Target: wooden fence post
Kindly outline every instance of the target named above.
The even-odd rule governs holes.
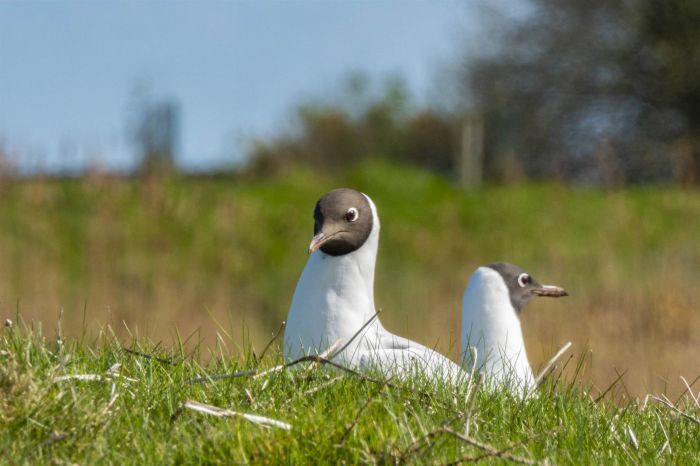
[[[465,117],[462,124],[461,139],[461,148],[458,163],[459,176],[460,184],[464,187],[478,187],[483,183],[484,173],[484,150],[483,133],[484,135],[483,121],[479,115],[471,114]]]

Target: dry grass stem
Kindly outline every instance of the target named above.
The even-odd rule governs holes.
[[[619,374],[618,374],[616,379],[609,385],[607,389],[602,392],[599,396],[594,399],[594,403],[598,403],[601,400],[620,382],[627,372],[626,370]]]
[[[670,409],[686,419],[697,425],[700,425],[700,421],[695,417],[680,410],[663,395],[659,397],[652,395],[651,394],[650,399],[651,399],[666,406]]]
[[[54,383],[59,382],[71,380],[88,381],[107,381],[111,382],[116,378],[120,378],[125,381],[132,382],[137,382],[137,379],[132,378],[108,371],[103,374],[76,374],[66,375],[54,377],[53,381]]]
[[[368,321],[364,323],[360,329],[331,357],[328,359],[333,359],[340,354],[344,352],[351,343],[371,324],[374,320],[378,318],[378,316],[382,311],[380,308]]]
[[[626,429],[630,441],[636,450],[640,449],[639,448],[639,444],[637,439],[636,436],[631,428],[632,427],[626,426],[625,431]]]
[[[519,464],[536,465],[543,464],[536,461],[509,453],[508,450],[515,448],[518,444],[506,447],[505,449],[498,449],[490,445],[465,435],[459,433],[447,427],[443,427],[440,431],[443,433],[450,435],[465,443],[485,451],[484,458],[502,458]],[[459,464],[468,461],[464,459],[460,459],[450,463],[444,466]]]
[[[700,408],[700,403],[698,399],[698,396],[694,394],[692,389],[690,385],[687,381],[683,376],[680,376],[680,378],[684,384],[686,388],[687,392],[697,408]]]
[[[241,417],[253,423],[265,426],[280,428],[286,430],[290,430],[293,425],[278,420],[258,415],[237,412],[232,410],[220,408],[215,406],[202,403],[196,401],[188,400],[183,403],[181,407],[205,414],[220,417]]]
[[[469,401],[474,383],[474,379],[476,371],[476,367],[478,354],[478,350],[476,347],[470,346],[469,349],[472,362],[472,365],[467,382],[466,400]]]
[[[569,341],[561,348],[555,354],[547,363],[539,373],[535,380],[535,385],[539,386],[546,376],[556,361],[572,346],[572,342]]]
[[[672,454],[672,450],[671,443],[668,433],[663,424],[661,420],[660,416],[656,410],[654,410],[654,414],[660,426],[665,438],[665,442],[659,450],[656,456],[660,456],[668,448],[670,454]]]
[[[164,364],[170,365],[174,365],[177,363],[169,359],[165,359],[148,354],[135,350],[123,347],[121,349],[125,352],[129,354],[145,358],[154,360]]]
[[[342,379],[342,376],[336,376],[330,380],[319,385],[311,389],[307,390],[303,392],[303,395],[309,395],[320,391],[332,385],[338,381]]]
[[[286,326],[286,321],[282,321],[280,326],[266,345],[261,353],[259,357],[260,360],[262,360],[264,356],[273,343],[279,336]]]

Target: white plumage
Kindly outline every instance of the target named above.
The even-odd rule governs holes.
[[[319,249],[312,253],[297,284],[289,311],[284,338],[284,354],[287,359],[294,359],[309,354],[320,354],[337,341],[341,347],[353,338],[363,326],[376,315],[373,290],[380,225],[375,205],[369,197],[363,194],[369,205],[372,217],[371,230],[368,237],[360,247],[351,252],[339,255],[329,255]],[[459,366],[439,353],[415,342],[392,334],[385,329],[378,319],[374,319],[352,342],[342,353],[336,356],[335,361],[356,369],[377,368],[389,376],[404,376],[417,369],[432,378],[456,383],[466,375]]]
[[[480,267],[473,274],[468,284],[463,297],[462,326],[462,353],[465,357],[465,366],[471,366],[469,347],[477,348],[476,368],[486,375],[487,383],[493,387],[506,386],[515,391],[532,390],[536,382],[527,357],[519,318],[511,303],[508,289],[502,276],[494,269],[487,267]]]
[[[528,361],[520,321],[520,316],[528,302],[536,297],[558,297],[567,296],[567,292],[558,286],[542,285],[521,268],[512,264],[500,262],[478,268],[471,277],[464,294],[462,316],[462,352],[464,359],[463,363],[469,367],[474,366],[486,376],[487,385],[492,388],[506,388],[514,393],[529,394],[536,388],[536,381]],[[470,347],[476,347],[476,361],[472,361]]]

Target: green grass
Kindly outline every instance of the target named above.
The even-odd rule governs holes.
[[[206,345],[216,345],[218,328],[222,325],[239,345],[245,335],[257,349],[262,347],[286,316],[293,290],[308,257],[306,251],[312,232],[312,210],[317,199],[328,189],[350,185],[373,197],[382,220],[375,294],[385,327],[457,358],[461,296],[471,273],[479,266],[499,259],[517,263],[541,281],[564,286],[571,295],[563,300],[540,300],[529,304],[522,317],[530,361],[537,366],[570,339],[577,355],[592,353],[595,364],[582,376],[601,392],[623,371],[632,397],[663,391],[677,395],[682,388],[679,376],[697,377],[697,336],[700,332],[700,194],[696,191],[667,186],[632,187],[613,191],[548,183],[462,189],[441,177],[408,167],[370,160],[333,176],[298,168],[265,180],[235,176],[215,178],[177,177],[154,183],[116,177],[89,176],[78,179],[16,179],[0,183],[0,318],[12,317],[17,307],[26,319],[43,322],[47,335],[53,336],[60,315],[66,335],[94,334],[108,322],[121,339],[132,333],[156,341],[171,341],[176,332],[197,334]],[[232,342],[224,353],[234,357],[239,349]]]
[[[272,367],[282,361],[274,346],[259,362],[249,348],[245,358],[211,357],[206,365],[200,365],[201,353],[186,355],[178,343],[171,349],[154,347],[147,342],[130,341],[129,346],[162,360],[127,353],[107,330],[94,341],[48,339],[37,327],[20,329],[16,326],[0,333],[0,456],[5,464],[229,464],[233,463],[284,464],[392,463],[439,464],[482,458],[545,464],[688,464],[696,462],[700,444],[700,426],[651,401],[643,410],[635,402],[620,406],[608,402],[609,396],[595,402],[586,392],[586,384],[562,382],[556,373],[547,380],[537,396],[521,402],[504,392],[491,393],[478,388],[468,397],[468,387],[436,386],[419,377],[403,381],[382,381],[345,373],[331,373],[323,367],[306,364],[296,370],[288,369],[258,377],[245,377],[189,383],[198,376]],[[220,418],[183,408],[185,401],[195,401],[240,412],[263,416],[291,424],[291,430],[259,425],[237,416]],[[120,363],[114,374],[99,381],[60,380],[64,375],[103,374]],[[685,396],[678,408],[697,418],[698,411]],[[666,441],[666,431],[671,445],[659,453]],[[632,430],[638,445],[629,437]]]

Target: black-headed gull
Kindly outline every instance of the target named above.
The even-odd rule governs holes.
[[[477,268],[471,277],[463,297],[461,343],[465,369],[474,366],[486,376],[487,382],[493,387],[505,386],[514,391],[529,392],[535,388],[535,379],[527,357],[521,328],[520,315],[526,304],[533,298],[539,296],[558,297],[567,296],[567,292],[562,288],[549,285],[542,285],[521,268],[512,264],[500,262]],[[472,360],[471,347],[476,348],[476,361]]]
[[[456,383],[467,374],[456,364],[439,353],[413,341],[394,335],[386,330],[375,316],[376,312],[373,291],[375,268],[379,238],[380,224],[375,205],[367,195],[351,189],[337,189],[327,193],[317,202],[314,212],[314,235],[309,247],[310,256],[299,280],[290,306],[284,338],[284,353],[288,361],[305,355],[325,353],[335,342],[339,348],[347,345],[341,354],[334,355],[336,361],[355,369],[378,368],[387,375],[403,377],[415,369],[434,379],[446,380]]]

